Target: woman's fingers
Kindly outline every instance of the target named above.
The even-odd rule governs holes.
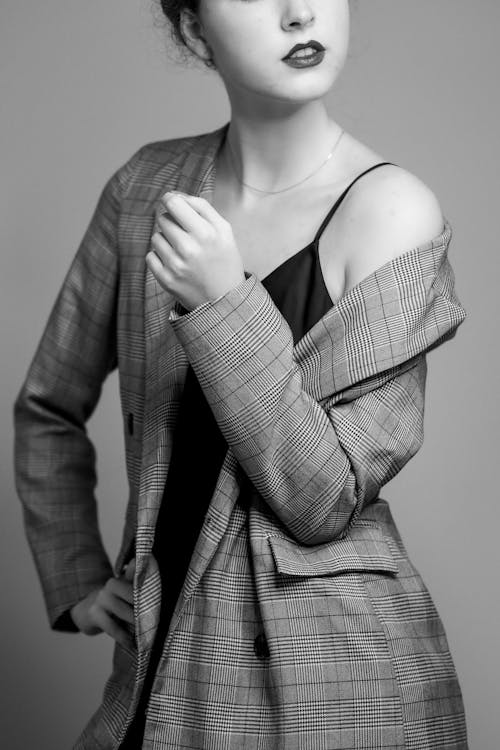
[[[96,620],[100,615],[101,610],[129,624],[134,624],[133,606],[131,604],[131,598],[133,602],[132,585],[128,582],[114,578],[110,578],[99,592],[92,606],[92,613]]]
[[[115,596],[110,596],[107,602],[106,610],[111,614],[121,620],[129,624],[134,625],[134,620],[133,608],[130,604],[119,597]]]
[[[127,649],[134,645],[133,640],[129,633],[106,611],[101,608],[96,611],[94,619],[96,624],[105,632],[109,635]]]
[[[136,559],[134,556],[124,567],[123,575],[127,581],[133,581],[135,572],[136,564]]]
[[[161,258],[156,248],[147,254],[145,260],[148,267],[162,287],[172,293],[172,278]]]
[[[118,616],[121,616],[120,612],[133,612],[131,605],[133,602],[133,591],[132,584],[122,579],[113,577],[108,580],[102,590],[99,599],[105,606]],[[127,613],[127,622],[129,620]]]
[[[175,221],[185,232],[196,235],[203,234],[206,228],[207,220],[196,208],[195,204],[189,200],[189,196],[167,193],[162,201],[168,213],[162,214],[158,217],[158,222],[163,230],[164,226],[168,228],[168,224],[174,224]]]
[[[210,229],[205,221],[201,219],[203,223],[202,227],[190,227],[185,225],[181,225],[163,215],[157,218],[159,232],[157,234],[164,238],[170,247],[174,248],[174,250],[185,249],[192,243],[192,238],[197,238],[202,237],[207,228]]]
[[[216,227],[227,223],[218,211],[205,199],[198,196],[189,195],[184,193],[174,193],[168,192],[161,198],[168,211],[175,217],[176,221],[182,217],[186,220],[192,222],[196,221],[195,215],[196,214],[210,224]],[[198,221],[197,226],[202,227]]]
[[[242,259],[237,247],[231,226],[206,200],[195,196],[178,196],[169,200],[165,197],[164,204],[172,218],[158,216],[154,232],[151,241],[152,252],[147,254],[146,263],[160,285],[177,299],[189,311],[207,301],[219,297],[245,279]]]
[[[133,603],[133,587],[131,582],[126,580],[124,577],[119,578],[109,579],[113,581],[111,592],[118,597],[131,604]]]
[[[156,232],[152,235],[151,244],[154,252],[146,254],[146,260],[154,260],[155,255],[161,264],[175,269],[182,261],[179,255],[173,245],[169,243],[162,233]],[[154,257],[148,257],[152,255]]]
[[[105,632],[117,641],[127,648],[135,648],[135,642],[128,626],[134,626],[134,614],[131,602],[133,598],[132,589],[132,583],[121,578],[111,578],[99,589],[94,590],[72,608],[72,615],[79,629],[87,635],[95,635],[100,632]]]

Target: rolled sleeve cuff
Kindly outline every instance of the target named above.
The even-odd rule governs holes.
[[[213,316],[225,318],[231,310],[236,309],[246,298],[252,291],[255,285],[259,283],[257,278],[252,274],[245,271],[245,280],[222,295],[212,300],[209,300],[188,311],[178,300],[173,306],[169,314],[169,321],[173,324],[174,330],[178,331],[184,323],[176,323],[179,321],[195,324],[198,329],[203,326],[203,320],[206,319],[209,327]]]

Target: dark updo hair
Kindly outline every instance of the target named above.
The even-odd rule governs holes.
[[[170,25],[172,39],[176,43],[178,50],[183,52],[182,59],[186,61],[195,57],[188,48],[182,35],[180,25],[181,14],[183,10],[187,10],[197,14],[199,9],[200,0],[160,0],[160,5],[163,16]],[[214,64],[209,61],[205,61],[205,65],[210,68],[215,68]]]

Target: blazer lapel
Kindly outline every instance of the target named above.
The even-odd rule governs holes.
[[[188,359],[169,322],[169,313],[175,302],[173,296],[162,288],[148,268],[145,275],[144,324],[146,360],[145,365],[145,396],[144,429],[141,480],[138,514],[138,551],[143,554],[149,553],[152,545],[156,520],[169,463],[173,433],[188,365]],[[215,157],[225,132],[226,126],[195,140],[193,149],[182,154],[177,168],[162,185],[155,204],[155,216],[163,210],[160,198],[167,190],[177,190],[207,198],[212,194],[215,176]]]
[[[136,575],[139,583],[137,607],[140,612],[138,639],[140,672],[144,667],[142,650],[151,645],[159,615],[161,588],[158,568],[154,559],[149,556],[153,544],[155,527],[171,455],[173,436],[188,365],[188,359],[172,328],[168,318],[175,299],[159,285],[148,268],[145,274],[144,309],[145,360],[145,393],[143,442],[136,539]],[[226,132],[227,124],[212,133],[193,139],[191,150],[184,148],[175,164],[175,169],[169,164],[169,173],[158,191],[158,197],[155,203],[155,216],[163,210],[160,198],[168,190],[178,190],[210,200],[215,182],[215,158]],[[236,460],[230,455],[226,455],[215,493],[217,498],[212,511],[214,523],[209,533],[201,535],[193,568],[190,572],[190,590],[201,576],[224,533],[238,490],[235,474]]]

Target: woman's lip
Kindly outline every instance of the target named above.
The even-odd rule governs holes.
[[[325,49],[322,44],[315,40],[310,40],[306,43],[303,43],[294,45],[289,51],[286,56],[281,59],[285,60],[291,56],[296,52],[304,49],[311,48],[317,51],[324,51]]]
[[[312,67],[320,64],[325,56],[325,50],[318,51],[316,50],[311,54],[306,56],[300,57],[299,56],[293,57],[288,57],[283,59],[283,62],[291,67],[298,68],[303,68]]]

